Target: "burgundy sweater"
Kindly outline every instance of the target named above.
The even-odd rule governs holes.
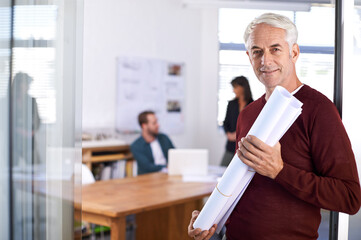
[[[227,240],[250,240],[275,239],[280,240],[317,239],[317,233],[321,218],[320,213],[320,208],[353,214],[359,210],[361,202],[361,193],[355,160],[349,139],[334,104],[322,94],[306,85],[304,85],[294,96],[303,103],[302,113],[295,122],[280,140],[282,158],[284,162],[284,166],[282,170],[274,180],[256,173],[254,177],[226,223],[227,231],[226,230]],[[237,125],[237,142],[246,135],[265,104],[265,96],[262,97],[246,107],[239,115]]]

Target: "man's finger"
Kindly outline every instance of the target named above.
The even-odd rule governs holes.
[[[256,165],[261,165],[263,160],[263,158],[261,157],[264,153],[257,149],[250,143],[246,140],[244,140],[240,149],[241,156],[238,157],[241,159],[242,155],[244,159],[246,159]],[[248,147],[249,149],[246,148]]]
[[[199,211],[198,210],[194,210],[192,213],[192,218],[199,215]]]
[[[241,156],[242,154],[238,148],[236,152],[239,159],[241,159]]]
[[[188,234],[190,237],[194,237],[198,235],[203,231],[199,228],[194,229],[193,226],[193,222],[191,221],[188,227]]]
[[[247,158],[243,156],[242,152],[239,151],[239,150],[236,152],[240,152],[240,154],[238,155],[240,159],[242,162],[255,170],[257,170],[257,165],[251,161],[247,159]]]
[[[252,135],[248,135],[246,138],[247,141],[251,143],[254,147],[263,152],[268,150],[270,147],[258,138],[257,137]]]
[[[193,224],[194,223],[196,219],[199,214],[199,211],[195,210],[192,213],[192,217],[190,221],[190,223],[188,227],[188,235],[191,237],[193,237],[199,234],[200,232],[201,234],[201,229],[197,228],[198,229],[194,229]]]
[[[192,230],[189,232],[189,236],[192,237],[198,237],[196,236],[200,235],[201,231],[202,233],[201,229],[197,228],[197,229]]]
[[[193,227],[193,224],[197,218],[199,214],[199,211],[195,210],[192,212],[191,224]]]
[[[210,231],[206,230],[202,232],[198,238],[199,239],[203,240],[204,239],[208,236],[209,232]]]
[[[244,144],[239,151],[241,152],[243,157],[255,163],[259,162],[261,160],[258,157],[258,156],[254,147],[253,151],[255,151],[256,152],[249,151],[250,150],[246,148]],[[260,154],[262,153],[257,153],[259,154]]]
[[[266,152],[268,152],[268,148],[264,148],[264,143],[258,139],[257,140],[260,142],[256,143],[251,139],[255,139],[257,138],[251,136],[251,138],[247,137],[243,142],[243,146],[250,152],[258,158],[264,154]],[[267,146],[269,147],[268,144]]]
[[[239,150],[242,146],[243,142],[245,138],[244,137],[240,139],[242,140],[238,142],[238,148]]]
[[[214,224],[209,231],[209,233],[205,240],[208,240],[212,237],[216,230],[217,226],[218,225]]]

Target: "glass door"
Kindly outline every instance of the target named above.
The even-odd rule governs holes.
[[[359,180],[361,177],[361,128],[360,124],[361,120],[360,101],[361,103],[359,92],[361,88],[361,77],[358,70],[361,59],[361,2],[356,0],[354,1],[344,1],[343,9],[344,19],[344,42],[343,46],[344,50],[343,61],[343,121],[350,138],[355,156],[358,170]],[[355,215],[349,216],[345,214],[340,214],[339,229],[339,239],[359,240],[361,236],[361,210]]]
[[[0,117],[0,170],[0,213],[0,231],[3,239],[10,239],[10,226],[9,221],[10,217],[10,213],[9,209],[11,204],[9,192],[10,186],[9,147],[9,91],[10,71],[11,47],[11,31],[12,21],[11,0],[0,1]]]
[[[53,239],[81,239],[81,201],[80,197],[81,189],[81,81],[82,0],[45,1],[15,0],[6,4],[2,1],[0,7],[0,69],[0,109],[1,113],[0,124],[1,184],[1,205],[0,228],[3,239],[30,240]]]

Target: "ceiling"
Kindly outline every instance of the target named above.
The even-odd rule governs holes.
[[[212,7],[244,7],[257,8],[266,4],[272,3],[276,8],[278,7],[287,8],[288,5],[294,8],[306,9],[306,6],[317,5],[324,5],[335,4],[335,0],[291,0],[293,1],[287,0],[182,0],[187,5],[195,5]],[[354,0],[354,4],[357,6],[361,6],[361,0]],[[348,1],[350,0],[343,0]]]

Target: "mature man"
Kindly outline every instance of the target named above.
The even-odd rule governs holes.
[[[142,174],[160,171],[167,167],[168,151],[169,149],[174,148],[174,146],[169,138],[165,134],[159,133],[159,125],[157,119],[154,112],[150,111],[145,111],[139,114],[138,119],[142,132],[140,137],[131,144],[131,151],[138,164],[138,175]]]
[[[271,239],[317,239],[318,235],[317,231],[321,220],[320,208],[354,214],[359,210],[361,202],[360,186],[354,157],[348,137],[337,111],[332,102],[323,95],[310,87],[301,83],[296,74],[295,65],[300,53],[297,43],[297,30],[294,24],[285,16],[267,13],[257,18],[248,25],[244,35],[248,55],[254,71],[261,83],[265,86],[267,93],[244,109],[239,115],[237,125],[237,154],[243,162],[254,169],[256,173],[249,186],[233,211],[226,224],[226,234],[227,240],[242,239],[250,240]],[[246,135],[255,120],[274,89],[278,85],[283,86],[304,104],[302,113],[276,146],[270,147],[255,137]],[[215,225],[208,232],[193,228],[192,224],[198,215],[198,211],[194,211],[188,231],[190,236],[196,239],[209,239],[215,231]]]

